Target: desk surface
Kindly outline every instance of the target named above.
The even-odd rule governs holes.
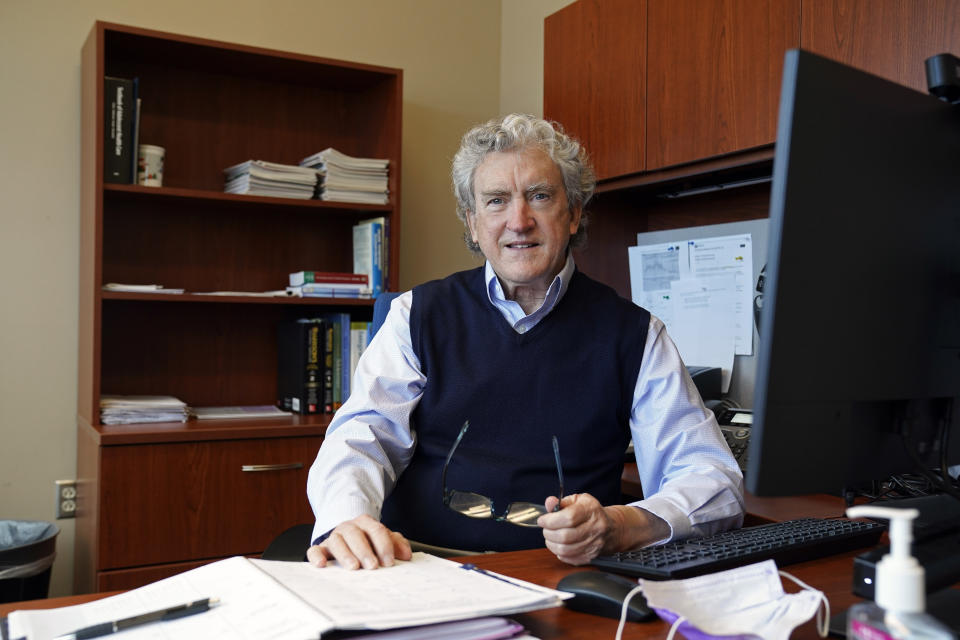
[[[535,636],[545,640],[562,638],[571,640],[605,638],[614,638],[618,621],[574,612],[561,607],[513,616]],[[546,549],[471,556],[469,561],[484,568],[552,588],[567,574],[583,569],[562,563]],[[851,594],[852,560],[858,551],[789,566],[785,569],[808,584],[823,591],[829,599],[833,613],[844,610],[860,600]],[[842,515],[843,507],[841,498],[821,495],[790,498],[759,498],[747,495],[747,510],[752,524],[807,516],[824,517]],[[113,594],[101,593],[6,604],[0,604],[0,618],[15,609],[35,609],[59,607],[82,603]],[[647,623],[628,623],[623,638],[664,638],[668,630],[666,623],[655,621]],[[813,622],[807,622],[791,636],[798,640],[818,638]],[[799,589],[785,580],[785,587],[789,593]],[[625,471],[624,480],[629,480],[629,466]]]
[[[544,639],[595,640],[599,638],[614,638],[618,621],[575,612],[559,607],[545,610],[511,616],[524,625],[532,635]],[[501,553],[470,557],[469,561],[484,568],[550,587],[555,587],[561,578],[574,571],[583,570],[560,562],[546,549]],[[858,600],[851,593],[852,559],[856,552],[790,566],[786,570],[802,580],[826,593],[834,612],[844,610]],[[59,607],[83,603],[113,594],[102,593],[37,600],[22,603],[0,604],[0,618],[15,609],[37,609]],[[647,623],[627,623],[623,637],[629,639],[664,638],[669,628],[665,623],[655,621]],[[818,638],[813,623],[806,623],[791,636],[798,640]],[[787,590],[791,592],[798,590],[791,584],[786,584]]]

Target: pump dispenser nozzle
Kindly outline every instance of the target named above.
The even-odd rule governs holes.
[[[911,554],[911,545],[913,537],[912,522],[920,513],[915,509],[902,509],[869,505],[863,505],[847,508],[846,515],[851,518],[864,517],[889,519],[890,553],[883,556],[876,568],[875,603],[887,611],[907,613],[916,613],[923,612],[925,608],[925,592],[924,569]]]

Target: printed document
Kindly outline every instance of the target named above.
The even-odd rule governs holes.
[[[663,320],[686,364],[698,366],[720,366],[724,372],[724,391],[728,386],[734,355],[751,355],[753,338],[752,293],[753,265],[752,236],[748,233],[725,236],[697,238],[684,241],[628,247],[632,300]]]
[[[319,569],[305,562],[284,562],[234,557],[206,565],[128,592],[81,605],[56,609],[13,611],[7,618],[12,637],[24,637],[28,640],[47,640],[93,624],[107,622],[208,597],[219,598],[220,604],[201,614],[137,627],[110,635],[117,640],[171,639],[176,638],[305,640],[336,629],[386,629],[521,612],[557,606],[571,595],[504,576],[469,569],[465,565],[417,552],[409,562],[398,561],[394,567],[351,571],[334,565]]]

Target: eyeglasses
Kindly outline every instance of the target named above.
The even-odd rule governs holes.
[[[442,470],[442,478],[443,504],[452,510],[467,517],[492,520],[525,527],[537,527],[536,522],[540,515],[547,513],[545,505],[527,502],[511,502],[502,515],[496,515],[492,499],[476,493],[447,488],[446,479],[447,468],[454,453],[464,436],[469,426],[469,421],[465,421],[448,454]],[[554,434],[552,442],[559,482],[558,500],[563,497],[563,476],[557,439]],[[559,503],[555,509],[559,510]]]

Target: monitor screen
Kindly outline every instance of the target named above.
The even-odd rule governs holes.
[[[917,467],[911,451],[929,468],[960,461],[960,197],[960,107],[804,51],[786,53],[772,185],[766,277],[758,352],[753,424],[746,480],[748,489],[756,495],[791,495],[820,492],[837,493]],[[947,442],[941,432],[951,419],[954,438]]]

